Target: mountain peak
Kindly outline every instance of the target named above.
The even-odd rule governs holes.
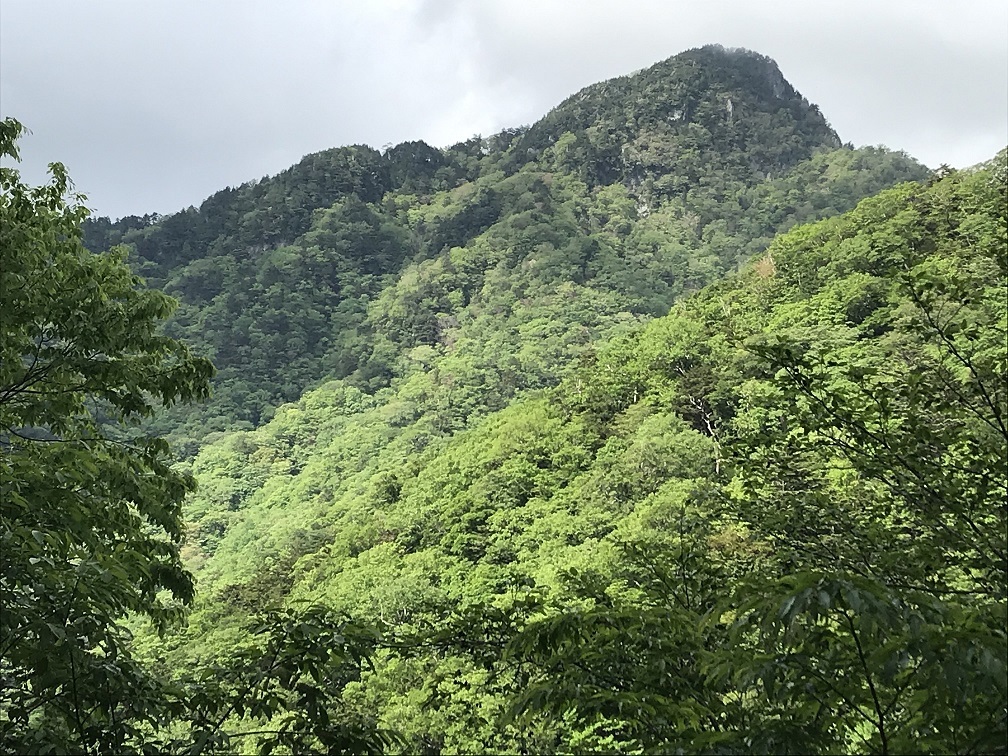
[[[613,78],[585,88],[563,101],[532,127],[516,142],[516,156],[520,161],[541,154],[565,134],[573,134],[582,152],[594,167],[594,175],[586,176],[590,183],[609,183],[617,179],[632,184],[642,173],[678,173],[689,181],[711,171],[727,170],[738,176],[757,180],[783,172],[818,150],[839,147],[841,140],[817,108],[794,90],[772,58],[747,49],[709,45],[689,50],[629,75]]]
[[[785,78],[776,61],[772,58],[747,48],[731,48],[718,44],[711,44],[685,51],[653,66],[652,69],[667,65],[674,67],[684,63],[701,66],[713,71],[718,71],[737,87],[747,89],[774,99],[788,101],[796,99],[809,105]]]

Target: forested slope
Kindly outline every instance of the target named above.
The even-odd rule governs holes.
[[[320,605],[384,631],[387,645],[370,672],[344,689],[342,704],[405,737],[404,751],[568,750],[970,751],[1000,748],[1005,732],[1006,322],[1005,155],[984,172],[951,175],[929,186],[906,184],[863,202],[847,216],[791,230],[739,274],[706,288],[644,327],[582,359],[558,386],[509,406],[450,437],[435,433],[437,413],[408,393],[418,377],[377,398],[337,381],[310,392],[261,429],[220,439],[201,450],[192,468],[203,484],[190,509],[196,525],[190,548],[204,598],[174,652],[224,653],[240,635],[241,618],[275,604]]]
[[[1006,497],[1008,493],[1008,268],[1005,152],[977,170],[933,174],[901,152],[845,146],[820,112],[790,86],[769,58],[711,45],[576,93],[535,124],[439,150],[415,141],[380,152],[361,145],[315,153],[283,173],[222,192],[175,216],[84,221],[83,241],[94,252],[125,245],[110,255],[89,255],[76,238],[83,211],[60,204],[65,182],[34,194],[4,174],[17,196],[1,209],[64,256],[96,294],[87,300],[118,339],[117,301],[136,302],[146,365],[173,356],[193,372],[180,387],[141,372],[72,405],[85,432],[72,449],[99,464],[47,471],[26,456],[37,486],[0,467],[26,504],[0,535],[18,547],[3,589],[19,601],[1,639],[25,658],[0,664],[0,677],[18,682],[0,695],[3,740],[23,750],[218,752],[574,753],[589,752],[1003,752],[1006,733]],[[69,535],[56,528],[63,488],[113,505],[92,533],[82,514]],[[38,428],[17,374],[0,407],[26,427],[3,448],[34,450]],[[118,256],[127,254],[133,270],[181,303],[159,334],[152,329],[172,306],[160,293],[140,295]],[[109,533],[142,517],[143,560]],[[3,344],[31,372],[36,365],[22,328]],[[196,355],[211,357],[218,371],[208,404],[158,407],[204,394],[210,366]],[[149,516],[129,503],[135,487],[165,499]],[[59,234],[34,228],[43,202],[58,218]],[[182,459],[169,470],[167,447],[144,434],[165,433]],[[43,304],[39,344],[51,342]]]
[[[753,53],[712,47],[681,54],[642,72],[588,88],[563,103],[535,125],[437,150],[417,141],[380,152],[359,145],[316,153],[279,175],[215,194],[200,206],[169,217],[88,221],[84,241],[97,252],[121,241],[132,249],[134,270],[183,302],[167,331],[213,359],[219,373],[209,405],[171,411],[156,424],[190,455],[207,432],[254,427],[270,417],[274,408],[327,378],[343,378],[369,394],[446,355],[458,363],[458,384],[487,383],[478,397],[456,397],[452,403],[468,407],[443,421],[455,429],[476,408],[500,408],[522,389],[551,385],[586,344],[667,309],[681,293],[697,290],[763,249],[776,231],[852,208],[858,199],[902,180],[923,178],[927,171],[913,160],[888,150],[843,148],[822,115],[788,85],[773,62]]]

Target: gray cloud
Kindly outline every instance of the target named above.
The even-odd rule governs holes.
[[[1008,141],[1008,8],[1001,0],[963,3],[853,0],[845,3],[622,0],[618,2],[542,0],[391,0],[362,2],[154,2],[0,0],[0,113],[17,117],[34,132],[23,144],[25,177],[38,182],[49,160],[62,160],[99,214],[169,212],[197,203],[215,190],[281,170],[309,152],[348,143],[386,144],[418,138],[440,145],[534,121],[567,95],[593,82],[639,69],[686,49],[711,42],[748,47],[776,58],[788,80],[820,107],[845,140],[903,149],[930,165],[966,165],[989,157]]]

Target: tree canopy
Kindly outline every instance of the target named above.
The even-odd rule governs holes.
[[[114,749],[146,715],[152,689],[139,667],[130,662],[122,620],[129,612],[146,615],[163,627],[193,596],[193,579],[180,560],[183,498],[194,488],[192,477],[176,471],[166,443],[135,432],[135,422],[161,407],[207,397],[212,369],[208,360],[193,357],[183,344],[159,334],[158,327],[176,304],[165,294],[145,289],[124,263],[124,250],[95,256],[82,245],[81,225],[87,213],[79,197],[68,196],[70,184],[64,167],[54,162],[48,186],[26,187],[13,167],[0,168],[0,294],[0,426],[2,513],[0,517],[0,674],[2,678],[0,735],[6,748],[16,750],[74,749],[88,743]],[[21,126],[10,118],[2,123],[0,153],[15,159]]]
[[[761,55],[709,46],[579,92],[536,124],[438,150],[415,141],[381,152],[357,146],[319,153],[278,176],[222,192],[176,217],[90,221],[58,163],[50,185],[31,189],[4,168],[0,412],[2,448],[0,734],[8,751],[516,753],[1003,752],[1008,733],[1006,515],[1008,487],[1008,160],[934,175],[900,152],[843,146],[825,119]],[[210,403],[188,411],[177,406],[208,395],[212,368],[202,353],[220,364]],[[4,123],[4,151],[15,156],[18,124]],[[185,442],[177,458],[158,434]]]

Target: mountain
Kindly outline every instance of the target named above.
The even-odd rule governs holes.
[[[849,209],[860,198],[899,181],[924,178],[926,169],[899,152],[844,148],[821,114],[786,83],[773,61],[753,53],[710,47],[684,53],[637,74],[592,86],[564,102],[531,127],[473,139],[441,151],[413,141],[380,153],[364,146],[345,147],[310,155],[286,172],[209,197],[202,205],[171,216],[89,221],[85,241],[94,251],[125,242],[137,273],[183,302],[168,330],[213,359],[218,370],[214,399],[205,407],[173,410],[156,427],[191,455],[208,432],[254,427],[271,417],[276,407],[328,378],[345,379],[368,394],[405,378],[422,362],[471,353],[469,372],[496,374],[471,407],[502,407],[519,391],[554,384],[568,363],[597,339],[667,310],[680,294],[698,289],[762,250],[778,230]],[[534,344],[536,328],[549,343]],[[454,428],[465,416],[445,421]]]
[[[1008,436],[1006,195],[1008,170],[1003,158],[993,168],[885,190],[840,217],[793,228],[746,267],[678,302],[667,315],[619,333],[580,357],[555,387],[523,393],[501,410],[468,413],[468,426],[453,432],[444,416],[459,417],[455,397],[481,394],[451,355],[436,358],[376,396],[336,380],[307,393],[256,431],[228,434],[205,445],[191,465],[202,485],[188,507],[193,527],[187,553],[202,595],[186,631],[145,646],[184,670],[204,659],[229,659],[259,615],[275,608],[323,607],[356,627],[380,629],[366,671],[332,690],[332,715],[397,734],[394,752],[801,751],[955,751],[963,737],[974,749],[999,751],[1005,735],[1005,507]]]
[[[750,53],[705,48],[577,94],[532,126],[440,152],[441,161],[410,145],[400,187],[372,202],[354,193],[313,214],[310,229],[286,243],[200,263],[214,270],[232,264],[245,299],[227,285],[183,306],[174,333],[192,338],[197,323],[215,348],[223,379],[261,391],[282,374],[296,400],[260,415],[258,429],[235,432],[227,412],[189,464],[201,485],[186,509],[191,525],[187,554],[203,595],[185,634],[157,642],[157,653],[188,669],[195,657],[227,658],[250,618],[273,607],[318,604],[396,638],[374,658],[374,669],[344,690],[341,705],[404,737],[403,752],[618,750],[724,736],[748,716],[758,719],[767,751],[794,741],[844,750],[857,717],[797,734],[775,729],[776,706],[722,712],[711,726],[691,725],[690,707],[715,712],[718,701],[747,689],[703,682],[702,649],[738,653],[717,628],[709,632],[701,619],[759,574],[766,590],[743,595],[769,601],[791,569],[807,576],[833,562],[858,575],[858,547],[877,549],[892,535],[874,517],[907,522],[908,500],[860,520],[854,504],[872,475],[854,465],[853,480],[836,489],[811,472],[779,493],[771,476],[791,481],[787,460],[816,472],[835,463],[787,436],[777,438],[761,413],[793,411],[800,399],[784,394],[784,410],[755,397],[774,396],[775,356],[741,346],[792,321],[817,334],[837,323],[836,361],[852,371],[861,363],[843,350],[862,340],[871,365],[886,365],[882,338],[893,332],[908,301],[898,290],[900,258],[877,259],[871,251],[923,188],[911,183],[831,224],[797,229],[768,248],[777,233],[846,211],[890,184],[927,175],[901,153],[844,147],[821,115],[788,86],[770,60]],[[922,552],[906,569],[886,559],[886,574],[909,582],[940,567]],[[193,297],[189,265],[164,274],[170,292]],[[247,328],[251,361],[231,362]],[[673,656],[683,661],[665,676],[651,672]],[[823,538],[825,533],[850,535],[851,550]],[[929,519],[904,526],[922,534],[936,525]],[[401,654],[398,643],[430,644]],[[663,702],[656,714],[638,695]],[[802,429],[825,421],[803,414]],[[794,498],[815,483],[813,500]]]
[[[787,82],[773,60],[748,50],[710,46],[686,52],[632,75],[616,78],[588,87],[564,101],[520,137],[515,147],[518,155],[538,155],[553,145],[561,134],[576,136],[569,149],[590,186],[622,182],[647,195],[667,196],[686,192],[711,175],[726,174],[747,184],[786,172],[817,150],[841,147],[840,139],[821,114]]]
[[[123,442],[111,417],[93,418],[37,292],[11,279],[42,314],[8,349],[44,380],[51,363],[67,372],[51,405],[83,407],[87,437],[36,448],[37,427],[17,436],[21,468],[3,464],[19,515],[3,513],[20,623],[35,635],[8,637],[24,661],[0,659],[0,674],[17,683],[0,701],[7,750],[159,750],[190,753],[297,753],[1004,752],[1008,714],[1006,507],[1008,495],[1008,169],[1004,153],[971,171],[930,173],[902,152],[845,146],[821,114],[789,85],[769,58],[711,45],[579,92],[534,124],[441,149],[411,141],[381,153],[361,145],[319,152],[279,175],[222,192],[175,216],[90,221],[84,232],[91,249],[126,244],[133,268],[182,302],[164,330],[217,362],[215,397],[205,406],[169,409]],[[58,234],[17,185],[19,238],[55,237],[88,286],[61,288],[79,332],[80,302],[100,313],[97,336],[149,348],[125,382],[104,350],[69,340],[98,379],[97,408],[148,407],[151,401],[205,393],[208,364],[153,328],[170,303],[161,292],[140,292],[119,259],[79,249],[76,212],[49,195]],[[34,422],[36,383],[21,378],[12,390]],[[147,330],[137,336],[114,316],[124,300]],[[143,364],[190,370],[182,390]],[[163,432],[183,450],[174,466],[166,445],[143,432]],[[162,623],[153,630],[121,606],[147,611]],[[48,470],[41,459],[80,461]],[[98,468],[95,449],[117,464]]]

